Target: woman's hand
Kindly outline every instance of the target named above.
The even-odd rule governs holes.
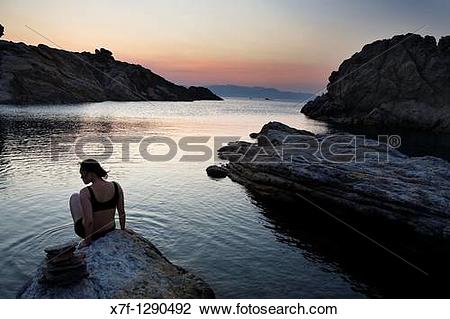
[[[91,244],[91,240],[89,239],[84,239],[79,243],[78,248],[80,249],[84,247],[86,247],[90,245]]]

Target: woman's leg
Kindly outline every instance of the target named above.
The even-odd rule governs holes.
[[[74,221],[74,230],[77,235],[82,238],[86,237],[85,236],[85,233],[82,221],[83,217],[83,212],[80,200],[80,197],[78,193],[75,193],[71,195],[69,202],[70,209],[72,217]]]
[[[74,223],[75,223],[80,219],[83,217],[83,213],[80,198],[79,193],[73,193],[70,198],[69,203],[71,213]]]

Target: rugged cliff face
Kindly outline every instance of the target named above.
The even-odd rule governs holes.
[[[398,35],[389,40],[381,40],[364,46],[362,50],[343,62],[337,71],[331,73],[327,89],[327,93],[306,104],[301,111],[312,118],[338,123],[354,125],[368,125],[411,128],[434,131],[450,132],[450,36],[442,37],[437,45],[435,38],[430,36],[423,37],[415,34]]]
[[[93,54],[87,52],[77,53],[56,49],[43,45],[34,46],[6,41],[0,41],[0,104],[50,104],[96,102],[109,100],[120,101],[141,101],[150,100],[171,101],[222,100],[206,88],[198,87],[186,88],[170,82],[141,66],[118,61],[115,60],[110,51],[103,49],[98,50]]]

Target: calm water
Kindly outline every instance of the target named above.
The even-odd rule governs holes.
[[[205,168],[215,162],[214,158],[201,162],[180,162],[179,157],[187,153],[179,151],[173,160],[162,162],[147,161],[141,157],[136,144],[131,144],[129,161],[124,161],[121,144],[113,144],[111,157],[102,163],[110,171],[110,179],[119,181],[125,190],[128,225],[150,239],[170,260],[199,275],[207,281],[221,298],[288,298],[424,296],[424,286],[411,283],[424,281],[408,266],[353,233],[341,225],[337,225],[323,216],[316,218],[312,208],[300,204],[296,207],[279,207],[258,200],[243,187],[227,179],[211,180],[205,173]],[[51,139],[93,135],[99,136],[144,137],[159,135],[170,137],[177,141],[184,136],[211,136],[210,143],[214,136],[237,136],[247,139],[250,132],[258,131],[264,123],[274,120],[315,132],[324,132],[330,129],[324,124],[307,119],[299,113],[299,105],[285,102],[228,100],[221,102],[172,103],[168,102],[111,102],[77,105],[20,107],[0,106],[0,205],[2,221],[0,227],[0,298],[14,297],[17,291],[30,277],[43,256],[43,247],[74,238],[68,203],[69,195],[83,187],[78,171],[79,158],[73,152],[61,146],[58,161],[51,158]],[[104,149],[92,142],[83,149],[88,154],[101,154]],[[167,151],[166,147],[156,145],[151,152],[163,154]]]

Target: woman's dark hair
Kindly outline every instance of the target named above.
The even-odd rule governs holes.
[[[80,172],[82,171],[88,173],[86,172],[91,172],[96,174],[98,176],[107,178],[108,174],[108,172],[104,170],[101,166],[99,162],[93,159],[85,159],[87,160],[83,160],[80,164]]]

